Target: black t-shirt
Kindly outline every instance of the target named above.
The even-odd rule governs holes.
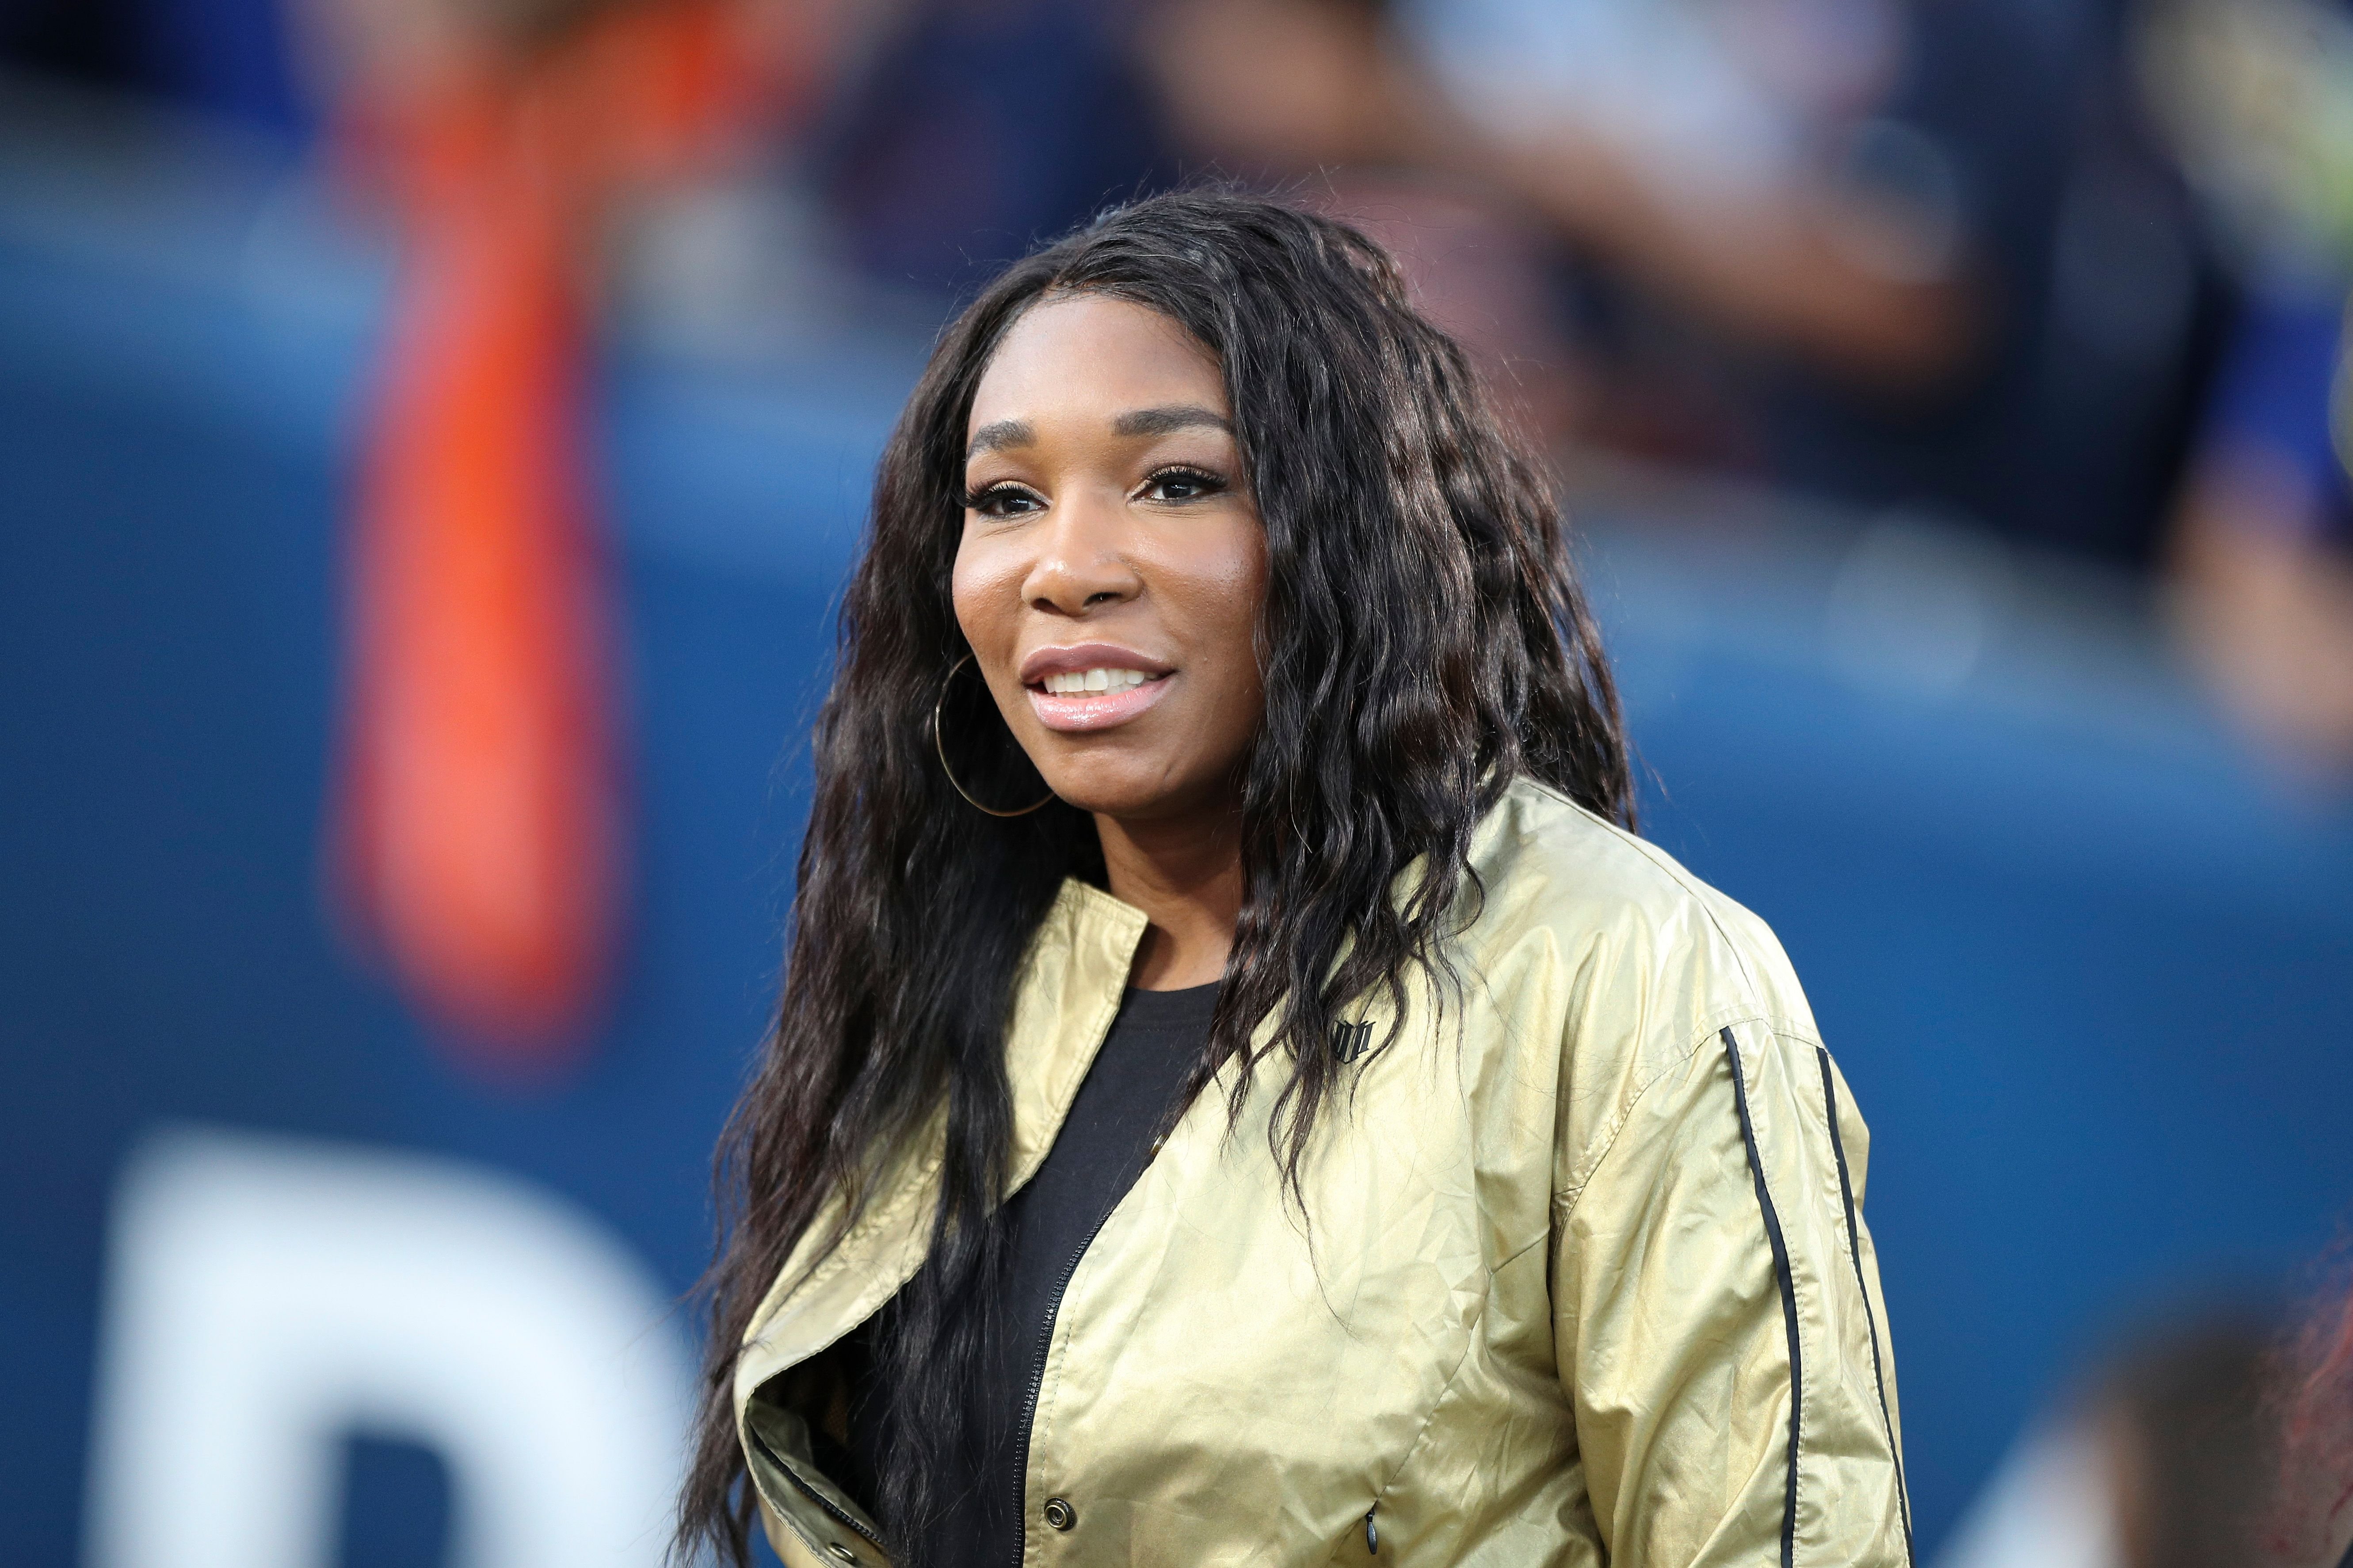
[[[943,1486],[946,1506],[925,1543],[924,1561],[942,1568],[999,1568],[1019,1557],[1022,1479],[1035,1393],[1064,1287],[1093,1237],[1152,1159],[1155,1141],[1205,1045],[1219,987],[1212,984],[1178,991],[1129,991],[1048,1155],[1032,1180],[1007,1204],[1002,1215],[1008,1256],[994,1305],[1004,1329],[985,1364]],[[860,1347],[850,1402],[849,1453],[837,1458],[846,1490],[871,1508],[887,1438],[880,1373]]]

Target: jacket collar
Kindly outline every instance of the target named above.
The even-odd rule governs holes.
[[[1041,1164],[1119,1006],[1147,920],[1141,911],[1085,883],[1066,879],[1032,942],[1015,983],[1006,1049],[1014,1122],[1009,1192],[1019,1190]],[[919,1268],[928,1249],[937,1197],[944,1131],[936,1118],[881,1180],[867,1211],[828,1255],[812,1264],[812,1254],[831,1232],[839,1212],[839,1197],[827,1203],[806,1232],[752,1322],[735,1373],[738,1413],[754,1390],[771,1377],[814,1356],[871,1316]]]

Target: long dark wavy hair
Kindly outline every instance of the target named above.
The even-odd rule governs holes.
[[[1002,1261],[998,1226],[1013,1125],[1003,1037],[1016,967],[1066,877],[1103,877],[1092,819],[1060,802],[1011,820],[982,815],[956,795],[934,754],[932,706],[966,647],[951,606],[969,413],[976,386],[1010,325],[1040,300],[1098,293],[1141,304],[1181,324],[1222,366],[1245,476],[1264,527],[1270,574],[1256,636],[1266,690],[1263,725],[1240,769],[1244,904],[1194,1091],[1233,1058],[1279,1075],[1270,1143],[1292,1184],[1339,1066],[1324,1043],[1342,1004],[1400,987],[1411,965],[1434,963],[1476,892],[1466,862],[1474,824],[1515,776],[1538,778],[1605,817],[1630,822],[1630,774],[1617,703],[1594,626],[1567,561],[1558,505],[1540,466],[1496,416],[1461,349],[1414,309],[1393,259],[1352,227],[1270,200],[1193,190],[1126,205],[1010,268],[946,329],[880,463],[869,539],[842,603],[837,673],[815,729],[813,809],[801,851],[781,1000],[771,1038],[725,1132],[717,1163],[723,1238],[710,1279],[710,1336],[696,1452],[681,1501],[679,1551],[746,1563],[753,1500],[731,1407],[733,1364],[752,1316],[829,1193],[859,1213],[884,1161],[944,1112],[944,1165],[927,1263],[881,1321],[873,1350],[895,1398],[878,1504],[882,1524],[910,1551],[940,1501],[939,1469],[989,1330],[971,1309]],[[980,800],[1018,805],[1043,787],[984,695],[967,677],[944,724],[960,777]]]

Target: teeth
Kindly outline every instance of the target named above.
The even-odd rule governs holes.
[[[1059,672],[1048,675],[1042,683],[1049,693],[1060,695],[1116,692],[1145,684],[1151,678],[1137,669],[1098,668],[1083,671]]]

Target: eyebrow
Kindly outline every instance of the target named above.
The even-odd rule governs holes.
[[[1114,434],[1121,437],[1145,437],[1164,435],[1176,430],[1199,426],[1210,426],[1231,434],[1233,428],[1229,420],[1207,407],[1196,405],[1176,405],[1136,410],[1119,416],[1113,425]]]
[[[1018,420],[1002,420],[983,426],[974,435],[967,452],[967,459],[985,452],[1033,445],[1036,439],[1035,430],[1025,422]]]
[[[1199,405],[1172,405],[1131,411],[1118,416],[1113,423],[1113,435],[1124,437],[1155,437],[1187,428],[1208,426],[1232,434],[1231,421],[1209,408]],[[984,453],[1033,445],[1037,438],[1035,429],[1023,420],[1002,420],[983,426],[975,433],[967,451],[967,459]]]

